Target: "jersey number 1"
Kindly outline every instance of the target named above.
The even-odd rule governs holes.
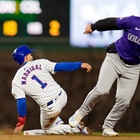
[[[47,83],[43,83],[37,76],[33,75],[31,78],[33,79],[31,80],[36,80],[41,86],[42,90],[43,89],[47,86]]]

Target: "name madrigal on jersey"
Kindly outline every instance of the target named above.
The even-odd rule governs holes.
[[[41,64],[37,65],[37,64],[33,66],[31,66],[28,68],[26,70],[23,74],[23,76],[21,78],[21,84],[26,84],[27,79],[30,73],[36,70],[42,70]]]

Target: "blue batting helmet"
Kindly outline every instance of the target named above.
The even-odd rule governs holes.
[[[18,65],[22,65],[24,61],[24,57],[28,54],[29,54],[35,50],[33,50],[29,49],[29,47],[25,45],[24,45],[17,47],[13,52],[12,57],[13,55],[13,58]]]

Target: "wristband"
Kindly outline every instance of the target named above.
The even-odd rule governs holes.
[[[23,125],[25,125],[26,116],[24,117],[22,117],[18,116],[18,122],[16,126],[17,127]]]

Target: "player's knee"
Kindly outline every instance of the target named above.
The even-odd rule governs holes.
[[[108,89],[103,87],[104,88],[98,88],[96,87],[92,90],[95,90],[93,91],[99,93],[97,94],[101,96],[104,95],[109,94],[109,90]]]
[[[121,106],[125,108],[129,107],[130,103],[130,101],[122,97],[121,99],[120,97],[116,99],[116,103]]]
[[[53,114],[48,120],[47,123],[43,125],[43,129],[47,129],[53,126],[55,121],[59,115],[61,113],[55,113],[57,114]]]

